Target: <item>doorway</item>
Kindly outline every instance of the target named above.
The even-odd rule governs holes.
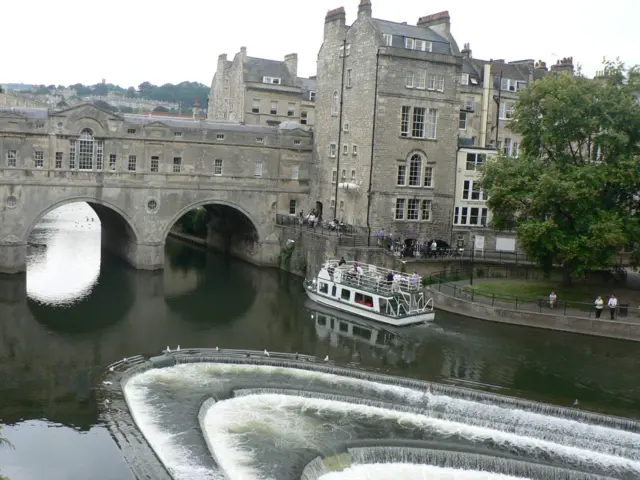
[[[323,203],[319,201],[316,201],[315,209],[319,218],[323,216]]]

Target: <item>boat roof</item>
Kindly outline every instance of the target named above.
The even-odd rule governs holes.
[[[365,273],[374,271],[378,274],[387,275],[390,271],[395,275],[405,276],[410,276],[418,272],[402,272],[395,270],[382,267],[378,265],[365,263],[357,261],[346,261],[340,268],[344,269],[348,269],[350,267],[355,267],[356,265],[362,268]],[[330,268],[328,267],[336,268],[340,260],[336,259],[332,260],[329,260],[324,264],[323,268]],[[422,279],[422,275],[418,275],[419,283]]]

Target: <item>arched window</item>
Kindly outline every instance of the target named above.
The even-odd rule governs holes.
[[[410,159],[409,169],[409,173],[408,186],[421,186],[422,162],[422,158],[420,154],[414,153]]]
[[[93,170],[95,165],[95,170],[102,170],[103,166],[103,141],[98,141],[94,138],[92,130],[86,128],[81,131],[78,141],[72,140],[70,152],[70,168],[75,168],[75,153],[77,150],[77,162],[79,170]]]
[[[338,91],[334,91],[333,96],[332,116],[333,115],[338,115],[339,111],[339,96]]]

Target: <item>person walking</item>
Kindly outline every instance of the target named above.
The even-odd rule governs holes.
[[[595,314],[597,319],[599,319],[603,310],[604,305],[604,301],[601,296],[598,296],[595,301]]]
[[[557,296],[554,291],[552,291],[549,296],[549,304],[550,308],[555,308],[556,303],[557,299]]]
[[[608,301],[608,305],[610,313],[610,316],[611,320],[615,320],[615,313],[618,302],[617,303],[617,298],[612,294]]]

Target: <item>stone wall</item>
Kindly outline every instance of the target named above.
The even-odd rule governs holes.
[[[513,310],[493,307],[489,305],[480,304],[451,297],[433,289],[428,288],[437,309],[481,320],[530,327],[619,339],[635,341],[640,341],[640,322],[626,321],[610,321],[603,318],[599,319],[592,319]]]

